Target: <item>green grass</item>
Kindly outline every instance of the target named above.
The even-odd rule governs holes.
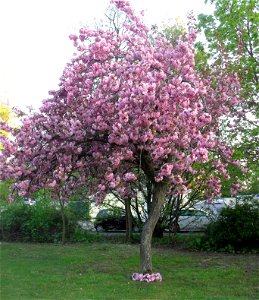
[[[2,243],[1,248],[1,300],[32,299],[113,299],[192,299],[197,300],[208,299],[259,299],[258,266],[258,255],[233,255],[198,253],[161,248],[154,248],[153,256],[154,271],[160,271],[163,277],[163,281],[158,283],[133,282],[130,278],[132,273],[138,271],[139,261],[139,245],[114,244],[110,243],[87,243],[66,245],[7,243]]]

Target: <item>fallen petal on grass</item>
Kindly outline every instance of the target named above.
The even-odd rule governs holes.
[[[162,277],[160,273],[145,274],[139,273],[133,273],[132,276],[132,280],[135,281],[139,281],[143,282],[141,281],[150,282],[160,282],[162,281]]]

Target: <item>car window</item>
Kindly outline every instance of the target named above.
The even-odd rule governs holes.
[[[199,216],[206,216],[206,213],[203,211],[198,210],[194,210],[193,212],[194,214],[192,215]]]
[[[192,216],[193,215],[192,211],[188,210],[182,210],[180,215],[183,216]]]
[[[183,216],[195,216],[199,217],[202,216],[206,216],[206,213],[205,212],[200,210],[186,209],[187,210],[182,210],[180,215]]]
[[[107,209],[103,210],[100,210],[97,215],[98,218],[105,218],[113,214],[112,213],[110,210],[105,210]]]
[[[123,215],[121,210],[119,209],[113,209],[115,210],[109,209],[104,209],[99,211],[96,217],[99,218],[106,218],[118,216]]]

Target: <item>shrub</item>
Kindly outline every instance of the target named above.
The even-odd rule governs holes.
[[[7,241],[17,241],[48,242],[57,242],[61,240],[62,232],[62,220],[60,210],[53,206],[50,201],[37,201],[36,205],[30,206],[20,202],[10,204],[1,212],[0,229],[1,227],[0,239]],[[74,233],[76,226],[76,222],[69,211],[70,210],[65,210],[65,214],[67,226],[67,237],[70,238]]]
[[[247,203],[242,205],[237,205],[233,208],[229,207],[224,208],[221,212],[219,217],[217,221],[213,222],[208,226],[204,236],[199,244],[199,248],[206,250],[210,250],[228,252],[258,252],[259,248],[259,204],[253,205]]]
[[[81,201],[70,201],[68,204],[67,208],[70,210],[71,214],[73,214],[74,218],[78,220],[90,220],[90,204],[89,202]]]
[[[23,238],[27,236],[26,229],[26,225],[27,221],[31,219],[32,214],[32,210],[30,206],[22,203],[13,203],[6,206],[1,210],[0,228],[1,228],[0,236],[2,240],[12,241],[15,240],[23,240]]]

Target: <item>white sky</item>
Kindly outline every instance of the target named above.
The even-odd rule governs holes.
[[[11,106],[18,106],[22,107],[29,106],[36,108],[40,106],[43,99],[48,98],[48,91],[57,88],[59,80],[66,63],[71,59],[74,51],[72,44],[68,37],[71,33],[77,34],[78,29],[84,24],[88,23],[103,16],[103,13],[110,0],[0,0],[0,37],[1,41],[0,52],[0,100],[8,99]],[[195,14],[212,12],[212,6],[208,4],[204,5],[204,0],[132,0],[132,6],[137,11],[145,10],[145,20],[150,24],[160,24],[171,19],[172,21],[179,17],[185,22],[187,12],[193,10]]]

